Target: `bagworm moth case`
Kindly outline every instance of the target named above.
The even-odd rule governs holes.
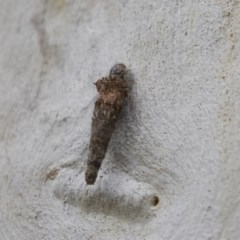
[[[128,94],[128,86],[126,80],[124,80],[124,75],[127,71],[124,64],[116,64],[111,68],[110,73],[108,77],[104,77],[95,83],[99,96],[95,104],[92,121],[91,128],[91,134],[89,150],[87,168],[85,175],[85,179],[87,184],[94,184],[96,179],[103,160],[105,156],[107,149],[108,145],[112,135],[121,110],[123,106],[124,100]]]

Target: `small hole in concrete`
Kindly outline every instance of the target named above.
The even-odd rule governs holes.
[[[151,200],[152,207],[153,206],[157,206],[159,202],[159,197],[155,196],[153,196]]]

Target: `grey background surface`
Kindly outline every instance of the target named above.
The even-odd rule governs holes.
[[[238,1],[164,1],[150,0],[136,1],[84,0],[78,1],[58,0],[28,1],[0,0],[0,202],[0,239],[13,240],[46,239],[50,240],[85,239],[216,240],[238,240],[240,235],[239,225],[240,219],[240,93],[239,66],[240,6]],[[112,65],[121,61],[134,73],[134,82],[128,103],[123,111],[95,185],[87,187],[84,180],[93,107],[97,92],[92,82],[107,74]],[[159,203],[154,207],[152,198],[159,197]]]

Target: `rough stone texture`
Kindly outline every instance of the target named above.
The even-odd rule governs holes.
[[[20,240],[38,239],[45,240],[85,239],[208,240],[238,240],[240,236],[240,72],[239,66],[240,58],[240,4],[237,0],[189,1],[150,0],[134,1],[84,0],[80,1],[54,0],[29,1],[25,0],[0,0],[0,200],[0,240]],[[91,117],[97,92],[92,82],[107,74],[112,65],[121,61],[133,70],[135,80],[129,104],[123,111],[95,185],[87,187],[84,178],[90,134]]]

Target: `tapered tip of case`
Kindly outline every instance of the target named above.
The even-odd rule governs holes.
[[[126,66],[124,64],[120,63],[116,64],[111,68],[109,75],[115,75],[120,77],[123,78],[123,77],[127,70],[126,71]]]
[[[87,171],[85,175],[85,180],[88,186],[89,185],[93,185],[95,183],[97,176],[94,172],[94,175],[93,173],[89,173],[89,171]]]

